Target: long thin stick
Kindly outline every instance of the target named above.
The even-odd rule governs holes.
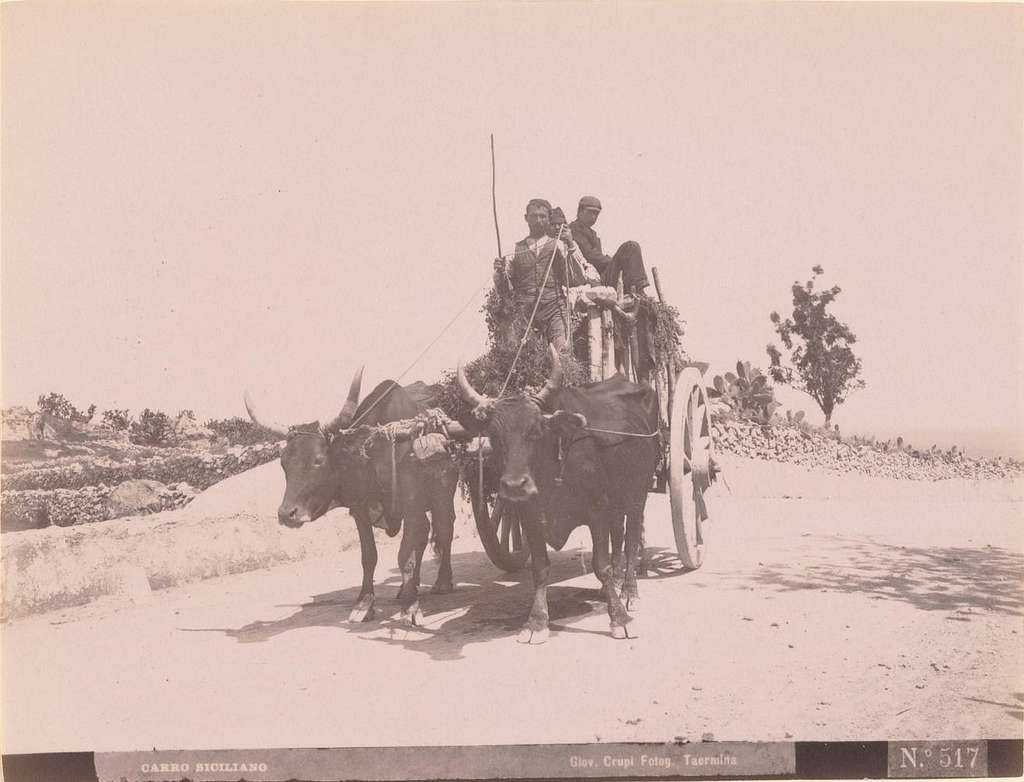
[[[655,285],[657,295],[660,302],[664,303],[664,298],[662,292],[658,271],[656,267],[651,268],[652,275]]]
[[[496,184],[495,161],[494,138],[493,133],[490,136],[492,167],[492,205],[497,242],[498,253],[498,257],[501,258],[501,244],[496,205]]]

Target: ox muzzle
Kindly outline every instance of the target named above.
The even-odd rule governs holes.
[[[288,505],[282,504],[277,511],[279,524],[291,528],[299,528],[304,524],[313,520],[311,515],[308,509],[301,509],[295,505]]]
[[[510,502],[529,502],[538,496],[538,490],[531,474],[527,473],[518,477],[506,474],[501,477],[499,485],[499,496]]]

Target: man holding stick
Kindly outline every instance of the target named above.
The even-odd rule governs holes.
[[[529,236],[516,243],[512,256],[495,259],[495,287],[502,294],[511,296],[518,312],[527,322],[533,313],[533,327],[540,331],[548,341],[561,351],[567,342],[567,325],[563,311],[566,305],[560,290],[566,284],[567,254],[574,248],[548,235],[551,207],[549,201],[534,198],[528,203],[524,217],[529,229]],[[567,230],[559,230],[560,238],[572,241]]]

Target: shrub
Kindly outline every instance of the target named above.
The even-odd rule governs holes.
[[[141,413],[138,420],[130,423],[130,439],[137,444],[158,446],[166,443],[169,435],[173,429],[173,424],[170,418],[164,413],[146,408]]]
[[[750,419],[762,424],[769,423],[776,409],[781,406],[774,399],[774,391],[767,378],[758,368],[751,367],[750,362],[736,361],[737,374],[728,373],[724,376],[714,376],[713,386],[707,389],[709,397],[721,400],[738,416]],[[803,418],[802,412],[797,422]]]
[[[227,440],[230,445],[249,445],[264,442],[276,442],[282,439],[281,435],[258,425],[250,420],[239,417],[233,417],[224,419],[210,419],[204,425],[218,436]]]
[[[102,422],[104,426],[114,431],[124,431],[128,430],[131,423],[128,409],[108,409],[103,412],[102,417]]]

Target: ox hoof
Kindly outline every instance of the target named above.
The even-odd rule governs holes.
[[[537,630],[533,630],[527,627],[520,632],[517,638],[517,642],[524,644],[541,644],[546,642],[549,637],[549,629],[545,628]]]
[[[637,622],[634,620],[624,625],[611,625],[611,631],[612,637],[616,639],[632,639],[639,638],[639,628]]]
[[[358,605],[350,612],[349,621],[355,623],[359,623],[369,621],[373,619],[375,615],[374,605],[371,603],[368,605]]]
[[[435,583],[431,590],[431,593],[439,595],[452,593],[454,589],[452,582],[448,581],[442,582],[440,581]]]
[[[422,610],[417,606],[411,608],[402,610],[401,614],[401,618],[404,623],[411,626],[425,626],[425,619]]]

